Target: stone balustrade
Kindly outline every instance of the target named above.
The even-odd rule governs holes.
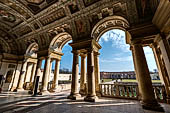
[[[100,84],[100,88],[101,96],[106,97],[120,98],[127,99],[139,99],[139,95],[138,84],[134,83],[112,83],[110,84]],[[160,102],[166,102],[166,96],[165,87],[163,85],[159,84],[153,84],[154,94],[155,92],[155,98]]]

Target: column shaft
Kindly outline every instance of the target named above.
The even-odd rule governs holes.
[[[100,81],[100,75],[99,62],[99,53],[95,53],[94,56],[94,60],[95,74],[95,87],[97,96],[101,96],[100,89],[100,85],[99,87]]]
[[[134,50],[132,45],[130,48],[132,52],[133,61],[135,70],[136,78],[137,81],[139,81],[139,76],[138,78],[139,75],[137,71],[138,71],[137,68],[136,60],[135,57],[136,59],[135,55]],[[141,90],[140,85],[138,85],[138,91],[139,95],[138,93],[138,99],[141,100],[141,92],[140,88]]]
[[[59,71],[60,65],[60,60],[58,60],[56,59],[55,69],[54,72],[54,76],[53,87],[53,91],[57,90],[58,84]]]
[[[86,101],[90,101],[95,102],[96,97],[95,86],[95,82],[94,67],[94,54],[93,50],[88,50],[87,57],[87,79],[88,89],[88,93],[84,100]]]
[[[42,60],[40,59],[39,58],[36,66],[36,69],[34,77],[34,81],[33,85],[34,87],[35,83],[36,76],[40,76],[41,74],[41,70]]]
[[[85,54],[81,54],[80,57],[81,55],[81,71],[80,84],[80,93],[81,95],[85,95],[86,93],[86,80],[87,82],[86,77],[86,66],[85,68],[86,64],[86,58],[85,60],[86,56]]]
[[[147,63],[143,49],[144,48],[140,45],[133,45],[135,60],[136,64],[136,68],[138,76],[138,84],[140,87],[140,92],[142,97],[141,101],[142,107],[146,109],[150,109],[160,111],[164,110],[162,108],[157,102],[155,98],[154,91],[152,85],[151,79],[149,71],[147,64]]]
[[[38,64],[34,63],[31,65],[33,65],[31,74],[30,81],[31,82],[35,81],[34,80],[34,78],[36,70],[36,65]]]
[[[49,57],[47,57],[45,63],[45,69],[43,75],[42,88],[41,92],[47,92],[48,88],[47,90],[48,86],[48,82],[49,74],[50,62],[51,58]]]
[[[170,103],[170,93],[169,86],[170,88],[170,83],[166,68],[165,69],[165,65],[163,65],[163,62],[160,55],[162,54],[160,53],[159,52],[157,47],[153,45],[152,47],[156,62],[158,68],[159,76],[162,82],[164,83],[167,96],[167,103]]]
[[[18,85],[17,90],[23,90],[23,87],[25,75],[27,66],[27,62],[26,60],[23,64],[21,74],[20,72],[20,77]]]
[[[168,43],[166,39],[162,39],[159,43],[159,44],[161,51],[164,61],[168,74],[170,80],[170,49]]]
[[[73,99],[76,100],[77,98],[77,97],[81,96],[79,95],[78,86],[78,81],[79,77],[78,79],[79,71],[79,58],[78,53],[79,52],[75,51],[73,53],[73,59],[72,74],[72,81],[71,88],[71,92],[70,96],[68,96],[69,99]]]

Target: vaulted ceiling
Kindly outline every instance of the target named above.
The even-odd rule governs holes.
[[[4,52],[8,52],[13,54],[22,55],[25,51],[28,46],[33,42],[38,43],[40,51],[49,47],[50,41],[54,38],[57,33],[63,32],[67,32],[71,34],[74,41],[82,40],[86,38],[90,38],[90,34],[93,27],[97,22],[106,17],[112,15],[116,15],[121,16],[125,18],[129,21],[131,28],[145,24],[152,23],[152,19],[157,8],[160,0],[0,0],[0,40],[2,40],[6,43],[0,48],[1,53]],[[9,51],[6,49],[8,48],[12,49]]]

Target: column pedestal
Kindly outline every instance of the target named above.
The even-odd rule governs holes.
[[[72,77],[71,92],[70,94],[67,98],[69,99],[76,100],[81,97],[78,90],[78,81],[79,67],[79,59],[78,52],[77,51],[73,51],[73,60],[72,73]]]
[[[138,78],[138,83],[140,90],[141,96],[142,96],[141,100],[141,104],[144,109],[152,110],[157,111],[164,111],[163,109],[157,101],[156,101],[153,88],[150,75],[146,60],[144,53],[143,48],[141,45],[137,44],[136,44],[134,45],[133,45],[135,60],[136,67],[135,69],[137,70]]]

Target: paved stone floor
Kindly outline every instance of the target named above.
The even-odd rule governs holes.
[[[39,96],[35,97],[29,96],[26,92],[18,93],[11,93],[13,92],[4,93],[0,94],[0,113],[162,113],[153,111],[143,110],[139,103],[139,101],[133,100],[118,99],[108,98],[103,98],[99,99],[96,103],[85,102],[84,103],[83,98],[76,101],[66,99],[66,98],[70,91],[64,91],[66,92],[62,92],[45,96]],[[170,113],[170,105],[166,104],[161,104],[164,108],[165,109],[165,113]]]

